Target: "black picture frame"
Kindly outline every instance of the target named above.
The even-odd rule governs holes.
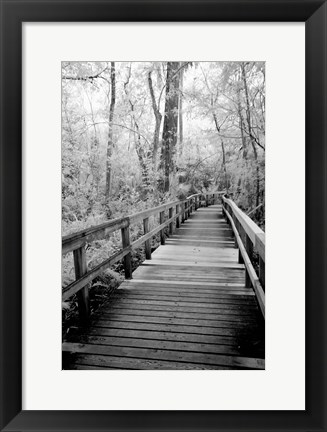
[[[327,400],[326,337],[327,321],[326,288],[326,59],[327,6],[325,1],[317,0],[152,0],[122,0],[118,1],[102,0],[68,0],[64,1],[46,0],[1,0],[1,200],[1,272],[1,321],[0,382],[1,386],[0,431],[178,431],[265,431],[327,431]],[[31,22],[106,21],[230,21],[305,22],[306,76],[306,281],[306,411],[22,411],[22,158],[22,22]],[[296,208],[280,209],[287,215],[286,222],[292,230],[292,218],[296,218]],[[292,250],[284,238],[283,246]],[[286,190],[280,193],[292,193]]]

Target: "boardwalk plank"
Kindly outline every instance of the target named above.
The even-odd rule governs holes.
[[[123,357],[119,357],[104,355],[92,355],[74,354],[71,364],[76,365],[76,369],[106,369],[120,369],[149,370],[147,369],[156,370],[160,369],[163,370],[211,370],[241,369],[237,367],[219,366],[214,366],[183,362],[174,362],[170,361],[145,359]]]
[[[198,288],[202,286],[202,287],[219,288],[230,289],[228,288],[236,287],[240,289],[245,289],[250,296],[253,291],[252,289],[245,287],[244,281],[241,282],[243,283],[227,282],[223,283],[201,282],[201,284],[195,282],[191,280],[185,281],[166,281],[164,282],[158,279],[149,281],[144,279],[144,280],[140,278],[136,280],[135,279],[126,281],[122,284],[122,288],[125,288],[135,284],[145,283],[146,284],[154,284],[156,285],[161,284],[175,286],[185,286]]]
[[[242,319],[248,316],[252,317],[254,314],[247,310],[241,311],[224,309],[220,309],[215,313],[198,312],[195,307],[191,310],[182,311],[174,309],[173,307],[165,310],[152,310],[154,309],[149,310],[141,308],[142,309],[136,309],[133,307],[120,307],[114,306],[109,310],[108,310],[101,315],[104,317],[110,317],[116,314],[124,314],[144,316],[173,317],[180,318],[192,319],[196,318],[199,319],[203,319],[212,321],[216,321],[218,317],[223,316],[230,317],[232,320],[234,316],[239,317]]]
[[[99,322],[108,320],[112,320],[147,323],[166,324],[192,325],[204,327],[221,327],[225,322],[225,326],[248,326],[256,324],[256,318],[247,316],[241,317],[233,315],[222,315],[217,316],[217,318],[213,320],[193,318],[164,317],[153,314],[156,316],[135,315],[131,315],[120,313],[111,312],[113,313],[106,315],[106,314],[99,316]]]
[[[226,304],[234,304],[238,305],[240,304],[257,305],[256,301],[252,295],[246,294],[240,294],[236,297],[233,293],[216,290],[204,289],[200,287],[198,288],[173,287],[165,285],[161,285],[161,288],[155,285],[145,284],[140,285],[135,285],[135,288],[129,286],[118,290],[117,294],[120,292],[131,292],[135,295],[141,295],[149,293],[158,297],[158,299],[162,296],[178,296],[182,301],[184,297],[188,298],[195,297],[198,299],[205,298],[210,298],[215,299],[217,303]]]
[[[148,348],[147,349],[131,347],[110,346],[110,351],[111,355],[124,357],[140,358],[158,360],[165,360],[179,362],[183,362],[197,363],[206,365],[239,367],[243,368],[260,369],[264,369],[264,360],[256,358],[224,355],[217,354],[192,352],[164,350]],[[101,345],[96,345],[76,343],[66,343],[63,344],[63,351],[74,353],[100,355],[108,355],[108,347]]]
[[[127,329],[133,332],[136,330],[147,330],[182,333],[199,334],[242,337],[250,335],[260,335],[261,326],[257,325],[253,325],[249,326],[244,324],[227,322],[223,321],[219,322],[219,326],[213,327],[206,327],[194,325],[170,324],[147,322],[133,322],[114,320],[102,320],[100,319],[91,325],[93,326],[105,328]]]
[[[187,333],[180,333],[164,331],[142,330],[133,330],[133,337],[143,339],[160,340],[180,342],[194,342],[218,345],[216,344],[239,346],[240,344],[247,345],[253,345],[257,344],[258,340],[254,335],[250,335],[241,339],[235,336],[223,336],[203,334]],[[92,327],[88,330],[87,335],[104,336],[110,336],[124,338],[131,337],[132,333],[127,329],[104,328],[98,327]]]
[[[160,298],[150,299],[140,299],[131,297],[130,299],[126,298],[116,299],[115,301],[115,305],[127,303],[137,305],[147,305],[168,306],[172,306],[181,307],[181,306],[193,308],[198,308],[199,312],[207,310],[217,309],[217,305],[211,302],[206,302],[202,303],[198,301],[194,302],[190,301],[184,301],[184,297],[180,300],[176,301],[172,300],[161,300]]]
[[[154,349],[168,350],[175,351],[186,351],[202,353],[221,354],[226,354],[240,356],[246,355],[250,350],[248,346],[217,344],[210,344],[195,342],[170,341],[153,339],[146,339],[131,337],[124,337],[126,338],[119,337],[99,336],[87,335],[81,336],[79,335],[70,339],[71,342],[96,345],[128,347]],[[256,357],[263,355],[263,348],[255,350]],[[254,353],[253,346],[250,353]]]
[[[218,345],[227,345],[232,346],[238,349],[243,353],[255,353],[259,357],[264,357],[264,344],[260,335],[252,334],[247,335],[243,334],[239,336],[224,336],[190,333],[180,333],[164,331],[156,331],[134,330],[132,334],[128,329],[123,329],[92,327],[87,333],[86,337],[90,336],[103,337],[113,337],[121,339],[121,345],[124,345],[126,339],[133,337],[135,339],[148,339],[154,341],[189,342],[195,344],[211,344],[214,348]],[[85,335],[82,331],[81,340]],[[74,342],[74,336],[69,340]]]
[[[169,295],[164,292],[158,293],[150,291],[145,292],[143,291],[136,292],[132,291],[118,293],[112,300],[112,304],[115,304],[115,300],[119,301],[119,299],[128,300],[156,300],[172,302],[178,302],[182,301],[186,303],[204,304],[209,303],[214,307],[221,308],[223,304],[223,309],[233,309],[232,305],[228,305],[224,300],[216,297],[214,295],[210,296],[209,295],[203,296],[192,293],[183,296],[176,293],[172,293]],[[248,301],[245,305],[235,305],[234,309],[235,308],[239,310],[246,308],[247,312],[256,307],[254,302],[252,308],[251,307]]]

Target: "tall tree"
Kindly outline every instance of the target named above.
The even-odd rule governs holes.
[[[183,151],[183,89],[184,71],[184,67],[180,69],[179,97],[178,116],[179,136],[179,154],[181,155]]]
[[[259,166],[258,155],[256,145],[256,141],[253,130],[251,122],[251,111],[249,99],[249,93],[246,74],[246,64],[242,62],[241,65],[241,69],[244,88],[245,93],[246,109],[246,117],[248,128],[248,133],[250,138],[254,156],[256,167],[256,208],[259,204],[260,196],[260,181]]]
[[[153,161],[154,169],[156,168],[156,163],[159,146],[159,137],[162,118],[162,114],[160,112],[159,105],[156,100],[153,87],[152,76],[152,71],[151,69],[148,73],[148,83],[151,99],[152,107],[155,119],[155,127],[153,137],[153,146],[152,157]]]
[[[134,136],[135,140],[134,140],[136,152],[139,160],[142,176],[144,195],[146,196],[151,189],[150,170],[150,166],[151,150],[146,148],[145,142],[142,143],[142,138],[140,132],[140,128],[136,117],[135,110],[135,104],[132,100],[129,91],[129,85],[131,77],[132,65],[131,62],[127,70],[127,75],[126,80],[124,83],[124,87],[125,93],[129,103],[130,109],[130,114],[132,121],[132,125],[135,129]]]
[[[174,171],[174,157],[176,148],[177,140],[178,115],[179,83],[179,70],[180,62],[168,62],[167,64],[166,87],[165,110],[162,139],[162,146],[161,159],[164,176],[164,185],[163,189],[165,192],[169,192],[170,186],[170,176]]]
[[[222,152],[222,166],[224,174],[225,184],[225,188],[227,192],[229,188],[228,181],[227,171],[226,164],[226,154],[224,141],[221,135],[221,126],[219,125],[216,113],[213,110],[213,113],[212,113],[215,125],[218,135],[220,139]]]
[[[204,81],[210,96],[210,108],[218,136],[220,141],[222,153],[222,167],[224,175],[224,187],[228,192],[229,187],[228,182],[228,178],[226,164],[226,156],[225,145],[223,137],[221,131],[222,124],[227,120],[228,116],[223,120],[221,125],[219,122],[216,111],[216,105],[218,104],[219,88],[218,84],[216,84],[216,90],[217,91],[213,92],[208,82],[208,78],[202,68],[201,69],[204,79]]]
[[[115,108],[116,96],[116,81],[115,62],[111,62],[110,78],[111,86],[111,97],[109,111],[109,128],[107,146],[106,172],[106,182],[105,197],[108,202],[111,190],[112,176],[112,166],[111,162],[113,147],[113,124]]]

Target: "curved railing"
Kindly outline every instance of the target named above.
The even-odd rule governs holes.
[[[244,263],[246,271],[245,284],[248,287],[252,286],[255,292],[259,305],[264,317],[265,317],[265,294],[264,290],[265,284],[265,233],[230,199],[226,196],[222,196],[223,206],[222,211],[231,226],[235,237],[235,241],[239,249],[239,262]],[[258,254],[258,276],[254,266],[253,251]]]
[[[187,220],[191,213],[203,205],[207,206],[218,202],[218,198],[225,192],[215,192],[217,193],[205,194],[200,193],[191,195],[184,200],[177,200],[149,209],[145,210],[129,216],[116,219],[97,225],[63,237],[62,240],[62,255],[73,252],[75,273],[76,280],[67,286],[63,287],[62,297],[63,302],[76,293],[78,296],[78,303],[80,316],[82,320],[88,319],[89,311],[89,305],[88,284],[106,269],[115,263],[123,259],[124,265],[125,279],[132,279],[132,271],[131,252],[145,243],[145,249],[146,259],[151,259],[151,238],[159,232],[161,244],[165,244],[165,235],[164,231],[167,226],[170,234],[174,233],[175,226],[177,228],[186,220]],[[102,240],[106,238],[111,234],[119,230],[121,231],[122,245],[122,249],[92,269],[88,270],[86,261],[85,246],[97,240]],[[130,225],[143,221],[143,235],[132,243],[130,240]],[[150,231],[149,228],[149,218],[153,216],[159,216],[159,225]]]

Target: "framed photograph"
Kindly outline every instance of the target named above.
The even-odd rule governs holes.
[[[326,430],[326,264],[326,1],[148,1],[38,1],[19,2],[1,1],[1,318],[1,430],[155,430]]]

